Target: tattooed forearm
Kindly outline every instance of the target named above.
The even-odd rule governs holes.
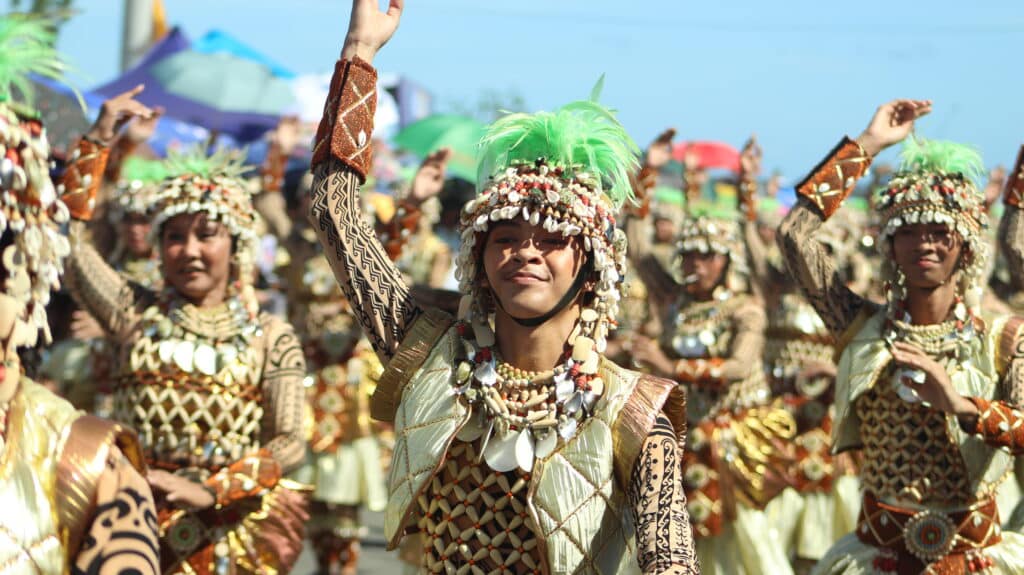
[[[306,446],[303,437],[303,427],[305,392],[302,381],[306,374],[305,360],[300,343],[290,326],[278,321],[273,321],[266,328],[268,349],[263,381],[266,421],[264,428],[269,438],[266,447],[286,472],[302,463]]]
[[[793,278],[801,287],[804,294],[833,334],[842,334],[854,320],[866,302],[852,291],[847,286],[824,247],[815,236],[824,221],[818,210],[802,197],[779,226],[778,241],[782,255]]]
[[[636,518],[636,525],[639,563],[643,573],[671,573],[694,574],[699,573],[682,482],[681,454],[672,425],[664,415],[659,415],[654,426],[644,444],[641,453],[634,466],[629,493]]]
[[[120,486],[111,497],[104,497],[102,488],[92,524],[73,563],[71,572],[76,575],[154,575],[159,573],[157,534],[158,524],[150,491],[145,481],[120,454],[120,461],[108,470],[108,481],[118,482]]]
[[[420,311],[413,302],[406,284],[371,229],[360,216],[358,177],[336,160],[332,159],[315,167],[310,218],[328,260],[365,333],[381,360],[386,363],[394,353]]]

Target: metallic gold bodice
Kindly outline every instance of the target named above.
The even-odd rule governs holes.
[[[145,312],[142,322],[142,336],[131,345],[115,387],[113,418],[133,427],[138,433],[148,462],[153,466],[173,469],[186,468],[201,478],[225,465],[259,449],[263,417],[261,380],[263,359],[253,340],[262,335],[260,324],[238,320],[241,311],[231,305],[204,311],[188,305],[165,313],[154,306]]]
[[[941,412],[902,400],[891,385],[880,384],[857,399],[854,408],[861,420],[860,433],[864,444],[861,477],[865,488],[886,501],[912,503],[951,508],[961,507],[973,501],[965,464],[954,441],[948,434],[946,416]]]
[[[729,295],[706,302],[684,302],[668,313],[661,341],[662,347],[670,357],[684,359],[709,359],[730,357],[736,329],[734,314],[743,306],[751,303],[748,295]],[[765,404],[770,395],[759,357],[748,358],[755,368],[748,377],[741,381],[732,382],[723,387],[694,385],[688,389],[687,414],[691,422],[701,421],[723,410],[738,410]]]
[[[33,382],[23,379],[19,391],[9,406],[5,446],[0,463],[0,527],[0,573],[12,575],[30,573],[59,575],[67,571],[69,560],[63,547],[58,520],[56,485],[58,466],[72,422],[80,415],[69,404]]]

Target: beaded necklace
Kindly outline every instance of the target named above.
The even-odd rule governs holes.
[[[481,439],[480,451],[486,464],[496,471],[505,472],[518,468],[529,473],[536,458],[544,458],[573,437],[585,419],[591,415],[597,402],[604,390],[604,382],[597,374],[599,355],[594,340],[580,333],[597,320],[597,313],[585,308],[572,341],[555,367],[551,371],[533,372],[520,370],[499,359],[492,334],[487,328],[462,321],[455,325],[466,349],[466,359],[458,361],[455,380],[455,392],[464,398],[473,410],[473,415],[457,436],[460,440],[469,442]]]
[[[975,326],[976,319],[960,297],[957,297],[953,307],[953,318],[939,324],[921,325],[913,325],[905,304],[901,303],[894,312],[889,314],[883,330],[883,339],[890,348],[896,342],[908,343],[917,347],[930,357],[938,362],[950,373],[963,367],[961,359],[969,356],[970,348],[977,333]],[[926,379],[924,371],[898,366],[893,375],[893,384],[899,396],[904,400],[911,403],[922,402],[914,386],[923,384]],[[896,319],[897,314],[903,319]]]

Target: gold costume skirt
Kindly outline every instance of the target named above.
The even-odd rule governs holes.
[[[276,575],[289,573],[303,547],[305,524],[309,520],[308,503],[309,487],[283,478],[276,486],[263,496],[237,502],[219,509],[212,508],[194,512],[173,508],[159,502],[161,570],[163,574],[202,575]]]

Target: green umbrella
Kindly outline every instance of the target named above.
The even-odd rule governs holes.
[[[472,118],[456,115],[433,115],[406,126],[392,139],[395,146],[421,157],[425,157],[441,148],[449,148],[453,152],[448,162],[448,173],[474,183],[477,179],[476,168],[476,156],[477,146],[484,132],[485,125]]]
[[[294,101],[293,91],[288,81],[274,75],[266,65],[225,53],[203,53],[186,50],[168,57],[153,66],[151,73],[168,92],[206,105],[223,112],[241,112],[271,115],[281,115]]]

